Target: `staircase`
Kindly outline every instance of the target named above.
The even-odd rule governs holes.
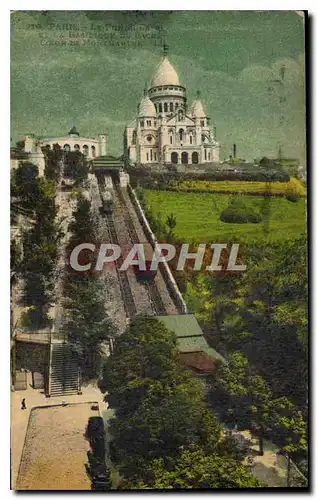
[[[80,393],[80,371],[76,355],[67,343],[54,343],[51,345],[50,390],[50,396],[56,396],[78,394]]]

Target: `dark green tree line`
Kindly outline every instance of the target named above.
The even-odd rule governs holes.
[[[98,377],[105,349],[110,337],[114,334],[114,328],[112,322],[106,312],[105,307],[106,286],[104,277],[90,270],[86,272],[78,272],[71,268],[68,261],[63,291],[65,314],[64,328],[69,340],[80,356],[82,371],[84,378],[90,379]],[[90,211],[90,202],[79,194],[76,209],[69,227],[71,235],[66,254],[66,258],[69,260],[71,252],[78,244],[85,242],[96,243],[97,234],[95,224]],[[95,257],[92,252],[88,252],[84,255],[85,263],[93,262]]]
[[[173,488],[177,483],[190,488],[195,486],[217,488],[223,480],[225,487],[241,487],[245,480],[245,486],[260,484],[245,471],[236,455],[237,450],[230,446],[228,441],[213,413],[207,406],[201,382],[177,363],[177,348],[175,335],[154,318],[139,317],[134,319],[125,332],[116,341],[113,354],[109,357],[104,367],[101,388],[107,395],[107,400],[116,413],[116,417],[111,422],[110,432],[114,438],[112,444],[114,452],[113,459],[124,478],[121,487],[126,488],[156,488],[160,482],[158,471],[161,467],[166,473],[163,487]],[[191,466],[198,468],[198,478],[192,483],[186,479],[190,469],[183,454],[187,451],[195,456],[197,452],[202,459],[203,465],[194,462]],[[226,463],[233,473],[226,482]],[[212,475],[209,460],[219,468]],[[172,466],[184,462],[183,467]],[[201,483],[200,468],[204,478]],[[246,478],[240,483],[240,477]]]

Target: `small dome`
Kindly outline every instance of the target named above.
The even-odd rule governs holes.
[[[155,117],[157,116],[156,109],[153,103],[148,96],[144,96],[141,101],[140,103],[139,110],[139,116],[142,117]]]
[[[159,65],[152,78],[151,87],[156,87],[164,85],[180,85],[179,78],[177,73],[169,61],[167,57],[164,57]]]
[[[74,125],[70,131],[69,130],[69,135],[74,135],[79,136],[79,134],[75,126]]]
[[[192,104],[190,110],[190,112],[192,116],[198,118],[202,118],[206,117],[206,115],[202,104],[200,100],[195,100]]]
[[[205,118],[206,116],[202,103],[202,102],[197,99],[192,103],[192,104],[190,108],[190,114],[195,118]]]

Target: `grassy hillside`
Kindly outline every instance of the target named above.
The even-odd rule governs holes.
[[[172,192],[166,191],[144,190],[147,205],[153,214],[160,215],[163,221],[171,212],[175,215],[177,223],[173,233],[187,243],[193,241],[202,243],[235,241],[243,243],[249,243],[261,241],[272,241],[293,238],[306,231],[306,207],[304,198],[299,199],[297,203],[289,202],[285,197],[266,197],[251,195],[244,195],[244,203],[258,209],[263,215],[263,221],[258,224],[249,223],[243,224],[221,222],[220,214],[228,205],[231,195],[225,194]]]

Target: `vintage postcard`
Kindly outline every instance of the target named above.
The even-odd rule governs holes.
[[[222,490],[308,488],[308,385],[306,89],[305,72],[307,12],[297,11],[38,11],[11,12],[11,312],[11,489],[25,491]]]

